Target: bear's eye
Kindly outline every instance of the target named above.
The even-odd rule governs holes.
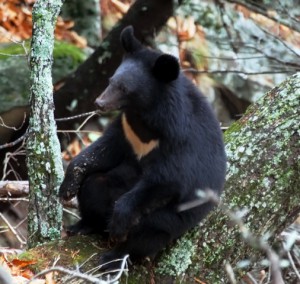
[[[119,89],[123,94],[127,94],[128,92],[127,88],[122,84],[119,84],[118,89],[119,87]]]

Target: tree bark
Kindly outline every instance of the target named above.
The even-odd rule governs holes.
[[[62,15],[64,19],[68,19],[74,21],[75,23],[74,29],[78,34],[82,36],[86,39],[89,46],[94,47],[98,46],[100,42],[101,36],[101,21],[100,0],[94,0],[76,1],[70,0],[65,2],[62,9]]]
[[[28,229],[28,246],[31,247],[43,242],[59,238],[60,237],[62,216],[62,207],[58,198],[58,192],[59,186],[63,178],[63,172],[60,147],[56,132],[56,126],[54,118],[53,87],[51,74],[53,57],[54,31],[56,21],[62,5],[62,0],[38,0],[34,5],[32,13],[33,17],[33,31],[30,56],[31,80],[31,96],[30,100],[31,110],[31,116],[29,120],[28,137],[26,148],[30,191],[29,200]]]
[[[28,196],[29,190],[28,181],[0,181],[0,197],[7,197],[7,199],[11,198],[12,197],[19,197]]]

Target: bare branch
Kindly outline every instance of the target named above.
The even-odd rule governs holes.
[[[90,111],[92,112],[88,112],[77,115],[64,118],[57,118],[54,120],[59,121],[66,121],[75,119],[83,117],[92,115],[96,115],[97,113],[97,115],[102,114],[98,111]]]
[[[25,54],[12,54],[0,53],[0,55],[4,56],[13,57],[27,57],[27,55]]]
[[[84,130],[57,130],[58,133],[78,133],[76,134],[81,133],[91,133],[99,134],[103,133],[98,131]]]
[[[257,4],[258,2],[251,1],[237,0],[226,0],[227,2],[232,3],[234,3],[243,6],[248,9],[254,12],[262,15],[274,21],[290,28],[293,30],[300,32],[300,27],[299,23],[295,21],[291,18],[291,20],[287,20],[285,16],[283,16],[279,15],[278,17],[274,17],[271,13],[268,13],[268,10],[263,7],[262,7]]]
[[[9,222],[6,218],[2,213],[0,213],[0,217],[3,221],[8,227],[12,233],[13,233],[16,238],[20,243],[21,245],[25,245],[26,243],[26,241],[21,238],[15,229]]]
[[[199,70],[192,68],[187,68],[182,70],[184,71],[182,72],[187,72],[199,74],[219,74],[219,73],[223,74],[230,73],[234,73],[246,75],[250,75],[269,74],[279,74],[292,73],[296,70],[267,70],[254,72],[248,72],[240,70]],[[295,69],[299,71],[300,69]]]
[[[104,281],[92,276],[90,276],[80,272],[67,269],[63,267],[57,266],[42,271],[29,280],[26,284],[29,284],[33,282],[33,280],[37,279],[37,278],[45,275],[51,272],[61,272],[61,273],[70,275],[77,278],[82,279],[90,283],[101,284],[106,284],[109,282]]]
[[[21,197],[27,197],[29,192],[29,185],[28,181],[0,181],[0,201],[29,201],[26,199]],[[68,201],[64,201],[63,204],[65,207],[72,208],[78,208],[78,204],[76,198],[71,199],[73,200]]]
[[[228,36],[229,40],[229,44],[231,47],[234,53],[237,54],[238,52],[237,48],[233,43],[233,36],[231,30],[232,32],[232,27],[228,25],[224,17],[225,14],[229,19],[229,16],[227,12],[226,14],[226,8],[225,10],[224,2],[223,2],[219,0],[215,0],[215,2],[219,10],[221,19],[222,21],[223,26]]]
[[[12,147],[16,145],[24,140],[25,140],[28,135],[27,131],[25,134],[24,134],[20,137],[14,141],[9,143],[6,143],[2,145],[0,145],[0,150],[6,148]]]
[[[91,283],[100,284],[110,284],[117,283],[117,282],[120,278],[124,272],[127,265],[127,262],[129,255],[126,255],[122,260],[121,268],[120,269],[116,275],[116,276],[109,280],[104,281],[99,279],[94,276],[85,274],[80,272],[76,270],[71,270],[61,267],[58,266],[47,269],[37,274],[25,284],[29,284],[34,280],[51,272],[60,272],[69,275],[73,278],[78,278],[86,281]],[[111,270],[109,273],[112,274]]]
[[[290,252],[288,251],[287,250],[287,254],[291,265],[298,279],[300,280],[300,274],[294,262]]]
[[[29,186],[28,181],[0,181],[0,196],[2,197],[6,196],[7,197],[18,197],[27,196],[29,192]]]
[[[15,131],[20,130],[23,126],[26,120],[26,113],[24,113],[24,116],[22,124],[17,128],[13,126],[10,126],[6,125],[4,121],[0,115],[0,126],[2,126],[6,128],[11,129]]]
[[[11,173],[13,173],[15,177],[16,180],[20,180],[21,179],[20,176],[17,171],[14,170],[11,160],[12,160],[17,163],[17,156],[22,156],[26,155],[24,147],[24,141],[26,140],[23,140],[22,144],[13,152],[8,152],[5,154],[5,158],[3,162],[4,165],[3,170],[3,175],[1,180],[5,180],[7,176]],[[10,170],[6,170],[9,168],[10,168]]]

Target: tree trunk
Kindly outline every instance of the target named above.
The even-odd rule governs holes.
[[[81,1],[67,0],[63,6],[62,10],[62,14],[63,18],[71,20],[75,22],[74,30],[80,35],[84,37],[87,41],[89,46],[93,47],[97,47],[100,43],[101,35],[101,21],[100,0],[89,0]]]
[[[226,131],[225,138],[228,161],[228,167],[226,187],[222,199],[223,204],[233,210],[245,208],[249,211],[243,218],[244,224],[251,232],[259,238],[269,236],[268,243],[273,246],[280,232],[295,220],[300,211],[300,197],[299,193],[300,175],[300,141],[299,136],[300,114],[300,73],[299,72],[272,90],[261,99],[250,107],[244,116]],[[130,279],[140,279],[140,283],[149,283],[154,280],[158,283],[174,283],[182,279],[184,283],[194,283],[195,278],[206,283],[228,283],[225,267],[226,262],[231,265],[237,277],[245,273],[238,268],[239,261],[251,260],[245,271],[257,268],[257,261],[266,258],[261,249],[254,248],[247,244],[238,229],[220,207],[207,217],[205,222],[178,240],[174,246],[163,254],[155,268],[146,270],[140,268],[129,274]]]
[[[31,116],[29,122],[27,148],[27,163],[30,189],[29,202],[28,229],[28,246],[33,247],[40,243],[58,238],[60,237],[62,214],[62,207],[58,198],[58,192],[59,186],[63,178],[63,172],[60,147],[56,132],[56,126],[54,118],[53,87],[51,74],[53,57],[54,31],[56,20],[62,5],[62,0],[38,0],[34,5],[32,13],[33,17],[33,31],[30,57],[31,79],[31,96],[30,100],[31,110]]]

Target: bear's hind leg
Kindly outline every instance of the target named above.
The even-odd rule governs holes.
[[[148,257],[153,260],[158,253],[168,245],[171,241],[180,236],[186,231],[187,225],[184,219],[174,208],[166,207],[157,210],[149,214],[142,217],[139,224],[133,227],[130,231],[127,237],[127,240],[121,243],[117,244],[115,248],[101,255],[100,260],[101,270],[112,270],[120,268],[121,262],[112,262],[113,260],[122,258],[128,254],[132,262],[138,262]]]
[[[96,173],[87,177],[84,181],[79,191],[78,196],[79,209],[82,219],[73,225],[69,226],[66,230],[69,235],[82,234],[90,234],[94,233],[104,235],[102,236],[107,236],[107,229],[108,221],[111,216],[114,203],[121,195],[128,191],[128,186],[125,186],[122,182],[108,174]]]
[[[200,206],[184,211],[180,212],[171,205],[161,208],[142,217],[139,224],[133,227],[130,231],[125,242],[119,244],[111,250],[101,255],[100,259],[101,269],[104,270],[108,270],[120,268],[121,262],[112,262],[108,264],[104,264],[113,260],[122,258],[126,255],[129,254],[131,262],[141,261],[147,257],[154,259],[160,251],[173,241],[177,239],[190,229],[197,225],[208,213],[212,209],[213,204],[208,202]]]
[[[148,228],[148,230],[144,227],[134,233],[129,235],[127,240],[123,243],[119,244],[111,250],[104,253],[100,256],[99,264],[101,265],[100,270],[111,271],[120,269],[122,261],[125,255],[129,255],[129,260],[133,262],[138,262],[144,260],[147,256],[152,260],[154,259],[158,252],[162,250],[172,240],[169,234],[163,231],[158,231]]]

